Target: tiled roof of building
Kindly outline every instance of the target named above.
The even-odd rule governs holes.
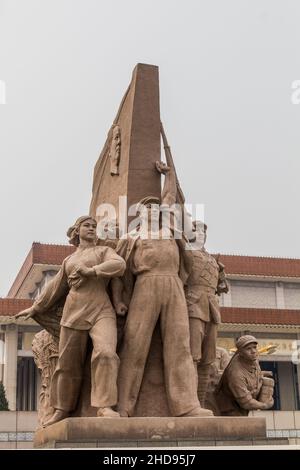
[[[25,309],[30,307],[32,304],[32,300],[30,299],[26,299],[4,298],[0,298],[0,317],[3,316],[13,316],[17,313]]]
[[[219,260],[225,265],[225,269],[228,274],[263,276],[292,277],[300,277],[300,259],[277,258],[234,255],[227,255],[221,254]],[[61,264],[64,258],[74,252],[75,247],[70,245],[44,244],[34,242],[27,256],[8,294],[8,297],[15,297],[23,282],[31,268],[34,264],[57,265]]]
[[[221,310],[223,323],[258,324],[283,325],[300,325],[300,310],[282,309],[256,308],[221,307]]]
[[[219,260],[225,265],[225,269],[228,274],[236,274],[247,275],[266,276],[291,277],[300,277],[300,259],[282,258],[262,257],[235,255],[227,255],[221,254]]]
[[[43,244],[34,242],[19,272],[8,293],[8,297],[15,297],[17,294],[24,280],[28,274],[30,270],[34,264],[57,265],[61,265],[63,260],[72,253],[75,249],[75,247],[70,245],[61,245]]]
[[[65,258],[74,252],[76,248],[72,245],[55,245],[49,244],[33,243],[32,247],[33,253],[33,262],[36,263],[43,264],[60,265]]]

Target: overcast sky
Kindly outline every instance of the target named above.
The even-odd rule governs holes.
[[[160,66],[161,116],[172,148],[178,174],[188,203],[205,203],[205,219],[209,227],[207,247],[211,251],[249,255],[300,257],[299,187],[300,171],[300,105],[291,104],[292,83],[300,77],[300,2],[285,0],[113,0],[0,0],[0,79],[6,84],[6,104],[0,104],[0,198],[1,204],[0,295],[5,296],[34,241],[49,243],[67,243],[66,228],[80,215],[88,212],[91,195],[93,169],[134,67],[139,61]]]

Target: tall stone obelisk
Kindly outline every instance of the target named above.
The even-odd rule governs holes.
[[[100,204],[107,203],[113,204],[118,213],[119,207],[119,196],[127,196],[128,207],[136,203],[145,196],[161,196],[161,178],[155,167],[155,162],[160,159],[160,120],[159,97],[159,75],[157,66],[144,64],[138,64],[134,69],[132,79],[119,108],[117,115],[109,131],[106,142],[94,169],[93,191],[90,212],[93,217],[97,217],[97,209]],[[115,165],[111,162],[115,157]]]

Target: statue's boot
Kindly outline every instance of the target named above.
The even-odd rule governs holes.
[[[214,415],[212,411],[208,409],[202,408],[200,406],[196,408],[195,408],[188,412],[180,416],[183,417],[207,417],[214,416]]]
[[[97,412],[97,416],[100,417],[112,418],[116,418],[120,417],[120,414],[117,412],[113,410],[109,407],[102,407],[104,408],[99,408]]]
[[[210,378],[210,373],[209,375],[210,369],[210,365],[201,365],[199,366],[198,367],[198,398],[202,407],[206,406],[205,405],[206,396],[209,382]]]
[[[63,410],[57,409],[53,415],[52,418],[51,418],[43,424],[43,427],[46,427],[51,425],[68,417],[69,415],[69,413]]]

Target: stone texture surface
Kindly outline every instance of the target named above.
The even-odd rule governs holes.
[[[266,420],[266,425],[267,429],[274,429],[274,412],[271,410],[256,410],[249,413],[249,416],[264,417]]]
[[[285,430],[286,429],[293,429],[295,428],[295,424],[294,415],[293,411],[287,411],[284,413],[274,411],[274,419],[275,429]]]
[[[165,387],[163,369],[162,365],[163,363],[161,334],[159,325],[157,325],[154,332],[149,353],[144,372],[144,374],[138,399],[135,410],[135,416],[139,417],[166,416],[172,416],[168,405]]]
[[[129,446],[132,441],[154,443],[166,443],[190,441],[207,440],[237,441],[241,440],[266,439],[266,426],[264,418],[226,417],[196,418],[164,418],[158,417],[146,418],[141,417],[137,418],[69,418],[36,432],[34,444],[36,448],[48,446],[55,442],[75,443],[94,443],[97,448],[97,442],[110,445],[114,442],[127,441]]]
[[[106,442],[102,441],[84,442],[72,442],[62,441],[58,442],[52,441],[43,447],[48,448],[75,449],[81,448],[90,449],[106,449],[135,448],[170,449],[180,448],[195,449],[199,448],[204,449],[217,446],[221,449],[232,450],[238,448],[242,450],[247,449],[252,450],[264,450],[264,446],[268,449],[272,446],[285,446],[285,448],[289,450],[289,445],[300,445],[300,439],[272,438],[267,439],[238,440],[209,440],[211,441],[203,440],[167,441],[160,442],[142,441],[110,441]]]
[[[119,125],[121,136],[121,152],[119,164],[119,175],[110,175],[111,166],[109,151],[111,143],[112,129],[109,133],[108,137],[94,170],[93,193],[90,209],[90,214],[95,218],[98,205],[105,202],[112,204],[117,208],[119,207],[119,195],[128,195],[128,206],[136,203],[144,197],[150,195],[160,197],[161,189],[160,176],[155,169],[155,162],[160,159],[160,124],[158,67],[146,64],[138,64],[134,69],[131,83],[122,101],[113,125]]]

